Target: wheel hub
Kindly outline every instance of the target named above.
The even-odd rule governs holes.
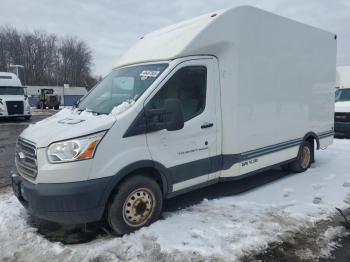
[[[142,215],[146,212],[147,206],[147,204],[146,203],[141,201],[136,207],[136,212],[138,215]]]
[[[155,204],[155,198],[152,192],[145,188],[141,188],[143,189],[138,189],[132,192],[126,199],[123,209],[123,214],[124,220],[128,225],[133,227],[137,227],[141,226],[147,222],[153,213]]]
[[[302,151],[301,158],[301,165],[303,169],[304,167],[304,169],[308,167],[311,159],[311,154],[310,149],[306,146],[304,146]]]

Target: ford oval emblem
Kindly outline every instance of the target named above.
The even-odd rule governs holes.
[[[22,160],[25,159],[25,156],[23,152],[19,152],[18,154],[20,159]]]

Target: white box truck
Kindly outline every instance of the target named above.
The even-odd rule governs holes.
[[[17,75],[12,73],[4,72],[0,72],[0,118],[19,117],[23,117],[27,120],[29,120],[31,116],[31,110],[26,92],[25,86],[24,88],[21,82]]]
[[[336,85],[337,89],[335,97],[335,121],[334,125],[335,135],[339,136],[343,136],[350,137],[350,66],[338,66],[336,74]]]
[[[161,212],[163,200],[214,183],[233,180],[252,175],[277,165],[281,165],[294,172],[302,172],[309,168],[314,158],[314,148],[325,148],[333,141],[336,40],[334,34],[248,6],[243,6],[209,14],[145,35],[121,58],[113,71],[99,83],[71,110],[65,110],[24,130],[18,141],[16,151],[16,162],[18,174],[13,176],[13,189],[18,198],[31,214],[49,220],[65,223],[82,223],[106,219],[114,232],[120,234],[131,232],[158,219]]]

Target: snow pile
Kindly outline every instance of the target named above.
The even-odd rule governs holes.
[[[87,244],[67,245],[49,242],[40,235],[36,233],[34,229],[26,223],[27,215],[25,211],[13,196],[11,192],[0,193],[0,241],[1,245],[0,260],[55,261],[172,261],[213,260],[236,261],[253,251],[260,251],[266,249],[271,242],[277,243],[287,240],[297,232],[302,232],[306,229],[314,226],[316,222],[327,218],[335,212],[335,207],[344,208],[349,207],[350,188],[343,184],[349,179],[350,141],[340,140],[335,140],[335,144],[324,151],[316,151],[316,162],[311,169],[304,173],[287,176],[268,184],[242,194],[210,200],[205,200],[201,203],[182,210],[163,214],[165,218],[137,232],[120,238],[106,237],[101,237]],[[322,252],[321,256],[328,256],[330,252],[337,244],[332,242],[337,235],[342,234],[342,228],[329,228],[324,235],[324,241],[330,243]],[[305,254],[309,258],[312,254]]]
[[[331,257],[331,252],[338,247],[339,247],[339,243],[336,240],[341,237],[346,236],[350,235],[349,234],[344,227],[340,226],[336,226],[338,227],[330,227],[324,232],[323,237],[324,246],[326,246],[321,249],[320,257],[324,258],[328,258]]]
[[[129,100],[125,101],[117,106],[113,108],[110,114],[111,115],[116,116],[128,110],[135,102],[134,100]]]

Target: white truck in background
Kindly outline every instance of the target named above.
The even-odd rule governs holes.
[[[335,128],[334,126],[335,131],[335,135],[340,136],[345,136],[350,137],[350,66],[337,66],[336,83],[337,88],[335,98]]]
[[[0,72],[0,118],[8,117],[23,117],[27,120],[29,120],[31,116],[31,110],[27,95],[26,94],[25,87],[23,87],[21,82],[17,75],[12,73],[4,72]]]
[[[255,175],[264,170],[281,165],[292,172],[303,172],[309,168],[314,159],[314,150],[332,145],[334,130],[334,96],[336,57],[336,35],[250,6],[243,6],[212,13],[162,29],[144,36],[121,58],[113,71],[100,82],[72,109],[65,109],[53,116],[30,126],[21,133],[16,146],[16,160],[17,174],[12,176],[13,191],[21,203],[35,216],[62,223],[85,223],[105,219],[116,234],[125,234],[155,221],[160,217],[163,199],[172,197],[215,183],[235,180],[244,177]]]

